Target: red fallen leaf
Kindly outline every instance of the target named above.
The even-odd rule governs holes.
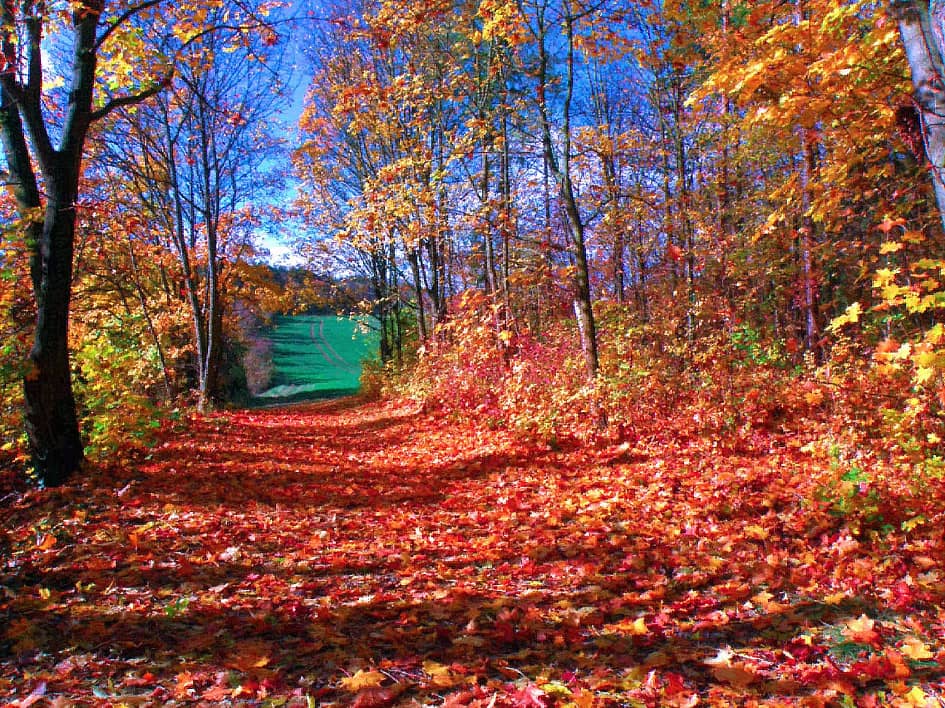
[[[680,674],[672,672],[667,672],[664,676],[666,683],[664,690],[667,697],[672,697],[689,691],[687,690],[684,679]]]
[[[204,691],[201,697],[204,700],[214,702],[221,702],[230,696],[231,690],[221,685],[215,685]]]
[[[899,581],[892,589],[893,599],[891,603],[896,610],[903,612],[909,609],[914,603],[916,598],[913,588],[903,581]]]
[[[514,627],[509,621],[499,620],[494,624],[494,633],[497,640],[503,643],[510,644],[516,642],[516,632]]]
[[[123,685],[129,687],[140,687],[152,685],[155,682],[156,678],[152,672],[145,672],[141,677],[129,677],[123,681]]]
[[[359,692],[352,704],[352,708],[385,708],[393,704],[404,690],[403,684],[396,684],[393,686],[382,688],[368,688]]]
[[[255,698],[260,688],[259,682],[254,679],[249,679],[231,691],[232,698]]]
[[[891,678],[894,674],[894,668],[885,656],[877,656],[875,655],[866,660],[857,661],[850,666],[849,673],[853,678],[884,679]]]
[[[475,690],[462,691],[449,695],[447,699],[443,703],[441,708],[462,708],[470,705],[472,701],[477,700],[479,693],[479,687]]]
[[[40,682],[28,696],[17,703],[11,704],[19,707],[17,708],[27,708],[42,700],[46,693],[47,684],[44,682]]]
[[[886,659],[888,660],[893,670],[893,677],[899,679],[906,678],[911,675],[911,670],[906,663],[903,655],[899,652],[891,648],[887,648],[885,654]]]
[[[542,690],[533,684],[529,684],[517,692],[513,696],[514,706],[517,708],[547,708],[549,704],[549,696]]]

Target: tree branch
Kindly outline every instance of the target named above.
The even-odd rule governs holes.
[[[164,0],[148,0],[138,5],[130,8],[123,13],[107,26],[104,31],[95,42],[95,49],[98,50],[115,30],[136,14],[142,11],[161,4]]]
[[[157,82],[148,88],[138,93],[119,97],[109,100],[102,108],[92,111],[90,118],[91,122],[95,122],[105,117],[115,110],[124,107],[138,104],[157,94],[163,89],[170,85],[173,75],[173,71],[171,71],[163,77],[161,81]]]

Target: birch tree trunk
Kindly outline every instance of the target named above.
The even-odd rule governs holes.
[[[911,71],[915,103],[921,122],[923,138],[939,214],[945,229],[945,132],[945,64],[943,60],[943,21],[945,17],[945,3],[939,0],[927,3],[916,0],[891,0],[889,7],[891,16],[897,21],[900,34]]]

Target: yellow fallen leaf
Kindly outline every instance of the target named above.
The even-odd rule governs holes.
[[[864,614],[861,614],[860,617],[848,620],[846,624],[847,628],[853,632],[873,631],[876,622]]]
[[[932,658],[934,655],[929,649],[928,645],[923,642],[915,636],[909,636],[904,639],[899,651],[909,659],[920,660]]]
[[[376,670],[364,671],[363,669],[357,671],[354,675],[343,678],[340,683],[341,687],[345,690],[353,692],[366,688],[378,687],[386,679],[385,675]]]
[[[845,627],[842,631],[842,635],[854,642],[866,644],[871,644],[875,642],[880,638],[874,627],[876,622],[864,614],[859,617],[848,621]]]
[[[744,532],[745,536],[752,539],[762,541],[767,539],[770,535],[768,530],[759,525],[750,525],[744,528]]]
[[[926,706],[928,702],[928,695],[918,686],[914,686],[911,690],[906,693],[903,697],[909,705],[920,706]]]
[[[447,688],[455,685],[458,681],[458,677],[451,671],[449,667],[434,661],[427,660],[423,662],[423,671],[431,677],[430,683],[436,687]]]
[[[647,634],[648,630],[644,617],[639,617],[634,620],[627,619],[607,626],[608,631],[634,636],[639,636]]]

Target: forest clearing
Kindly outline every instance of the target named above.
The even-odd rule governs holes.
[[[255,394],[255,402],[264,405],[356,394],[360,386],[361,362],[372,357],[377,348],[377,337],[371,323],[352,318],[321,315],[276,316],[271,326],[259,335],[269,348],[271,373],[265,389]]]

